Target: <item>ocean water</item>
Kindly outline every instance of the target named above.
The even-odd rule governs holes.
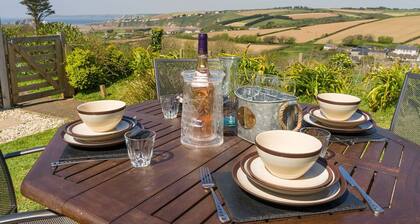
[[[79,16],[51,16],[46,18],[47,23],[48,22],[61,22],[69,24],[78,25],[100,23],[120,17],[120,15],[81,15]],[[17,21],[22,20],[27,18],[29,17],[24,17],[20,18],[1,18],[2,25],[3,24],[12,24],[16,22]]]

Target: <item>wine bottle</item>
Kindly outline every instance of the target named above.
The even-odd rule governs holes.
[[[195,121],[194,127],[194,137],[199,139],[203,139],[209,140],[215,137],[213,130],[212,118],[214,98],[214,88],[210,82],[209,83],[210,74],[208,66],[208,38],[206,33],[200,33],[198,36],[198,52],[196,72],[191,85],[192,91],[192,98],[191,96],[192,104],[195,109],[193,116]]]

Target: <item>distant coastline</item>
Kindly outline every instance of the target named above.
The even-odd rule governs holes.
[[[116,18],[123,16],[121,15],[88,15],[70,16],[66,16],[54,15],[56,16],[51,16],[46,18],[47,23],[48,22],[62,22],[67,24],[80,25],[87,25],[92,24],[103,23],[107,21],[112,20]],[[1,18],[2,25],[3,24],[13,24],[17,21],[28,19],[29,17],[12,18],[8,17],[10,18],[4,17],[6,18]]]

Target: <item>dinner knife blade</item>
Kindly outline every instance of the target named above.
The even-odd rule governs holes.
[[[350,175],[344,168],[343,166],[339,166],[339,170],[340,172],[349,184],[354,187],[357,185],[358,185],[355,181]]]
[[[384,209],[371,198],[356,182],[344,168],[344,167],[340,165],[339,168],[339,170],[341,174],[344,178],[351,186],[356,188],[368,204],[371,209],[374,213],[375,217],[376,216],[384,212]]]

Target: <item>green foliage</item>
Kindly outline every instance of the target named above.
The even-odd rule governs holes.
[[[238,85],[242,86],[247,85],[254,84],[257,75],[260,74],[270,75],[274,75],[278,76],[279,74],[278,70],[276,68],[272,63],[268,62],[267,58],[263,56],[249,56],[246,51],[241,55],[241,59],[239,65],[239,74],[237,82],[238,82]]]
[[[70,85],[79,90],[85,91],[90,90],[98,86],[103,78],[100,76],[103,76],[102,70],[98,64],[95,56],[93,52],[89,50],[81,49],[77,48],[67,56],[67,63],[65,68],[67,73]]]
[[[78,27],[60,22],[53,22],[55,23],[50,23],[40,24],[40,25],[37,31],[36,30],[37,35],[51,35],[60,34],[64,35],[65,39],[66,39],[66,43],[73,44],[80,44],[84,43],[85,39],[83,34],[79,29]]]
[[[1,31],[8,37],[10,38],[15,37],[25,36],[33,34],[34,31],[32,27],[24,25],[6,25],[0,27]]]
[[[358,46],[362,45],[367,42],[374,42],[374,40],[373,36],[369,35],[352,35],[344,38],[342,42],[344,44],[342,45],[351,46]]]
[[[271,44],[294,44],[296,41],[297,40],[293,37],[285,37],[267,36],[263,38],[263,42]]]
[[[366,82],[372,86],[369,92],[367,97],[370,109],[373,111],[383,110],[389,107],[395,106],[398,100],[405,76],[409,71],[416,73],[420,72],[419,68],[412,68],[407,64],[396,63],[389,67],[381,67],[383,66],[374,67],[366,76],[364,80]]]
[[[318,93],[329,92],[345,92],[349,91],[350,82],[353,65],[347,55],[343,54],[338,54],[333,56],[332,56],[327,64],[309,64],[295,63],[287,68],[284,75],[292,80],[294,84],[293,90],[297,96],[308,97],[314,99]]]
[[[130,64],[133,74],[130,78],[126,85],[125,90],[122,97],[125,102],[130,103],[136,103],[156,98],[156,88],[154,72],[153,66],[153,62],[155,58],[177,58],[177,56],[173,54],[163,55],[145,48],[138,47],[138,48],[133,49],[133,59]]]
[[[125,55],[125,54],[114,45],[110,45],[105,49],[105,53],[103,55],[99,54],[100,55],[99,62],[102,68],[104,76],[104,80],[100,80],[104,84],[110,84],[118,80],[128,77],[132,72],[129,59]]]
[[[118,49],[115,46],[111,45],[100,50],[96,49],[95,51],[87,49],[75,48],[67,57],[66,71],[71,85],[75,88],[82,91],[87,91],[95,89],[101,84],[105,84],[108,85],[116,81],[129,76],[132,72],[130,65],[129,67],[130,62],[123,52]]]
[[[354,68],[355,64],[354,66],[352,59],[348,56],[350,55],[343,53],[340,53],[336,54],[331,57],[330,56],[329,62],[328,62],[331,67],[333,67],[347,71]]]
[[[49,1],[50,0],[21,0],[20,3],[21,4],[27,7],[27,12],[26,14],[32,17],[35,24],[37,30],[44,19],[50,15],[55,14],[55,12],[52,8],[52,6]]]
[[[392,44],[394,39],[392,38],[394,37],[386,36],[379,36],[378,38],[378,42],[384,44]]]
[[[160,51],[162,48],[162,42],[163,32],[164,32],[162,28],[154,28],[153,30],[152,28],[151,43],[151,49],[156,52],[156,51]]]

